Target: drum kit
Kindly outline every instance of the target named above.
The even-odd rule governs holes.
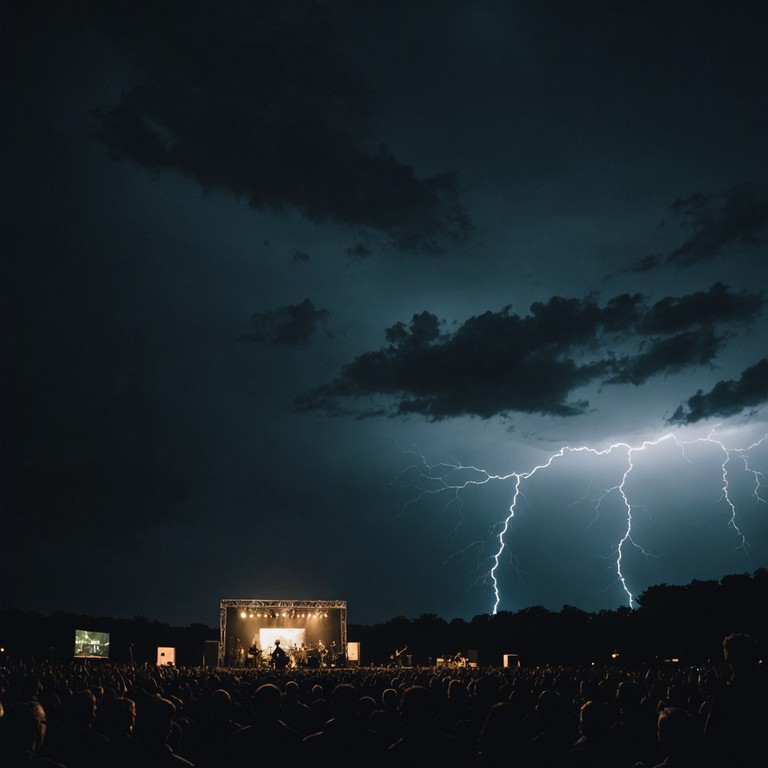
[[[333,642],[331,649],[321,642],[315,644],[307,645],[294,646],[288,649],[288,654],[290,661],[290,666],[298,668],[314,668],[327,667],[332,665],[332,649],[335,644]]]

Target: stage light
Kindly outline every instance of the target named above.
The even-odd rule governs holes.
[[[246,618],[246,612],[244,611],[242,611],[240,615],[241,615],[241,618]]]

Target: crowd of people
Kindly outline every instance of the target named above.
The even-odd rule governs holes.
[[[151,768],[162,766],[209,768],[274,765],[286,768],[311,765],[460,768],[738,768],[755,768],[768,762],[768,687],[758,641],[748,634],[731,634],[723,639],[723,664],[703,669],[665,665],[630,670],[618,667],[385,667],[279,670],[72,663],[66,665],[22,664],[0,669],[0,767]]]

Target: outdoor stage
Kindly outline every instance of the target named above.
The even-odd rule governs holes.
[[[357,661],[356,648],[350,649],[347,642],[347,601],[307,600],[223,599],[220,603],[220,636],[218,648],[218,667],[260,668],[272,666],[271,652],[275,649],[276,640],[287,655],[287,666],[296,668],[329,667],[340,667]]]

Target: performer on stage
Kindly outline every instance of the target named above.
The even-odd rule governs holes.
[[[275,669],[285,669],[288,663],[288,655],[280,646],[280,639],[275,639],[275,649],[270,653]]]
[[[404,645],[402,649],[396,649],[395,652],[391,655],[391,659],[396,666],[401,667],[404,665],[404,655],[407,650],[407,645]]]
[[[240,639],[238,637],[236,640],[235,657],[235,666],[239,667],[243,667],[245,662],[245,650]]]

